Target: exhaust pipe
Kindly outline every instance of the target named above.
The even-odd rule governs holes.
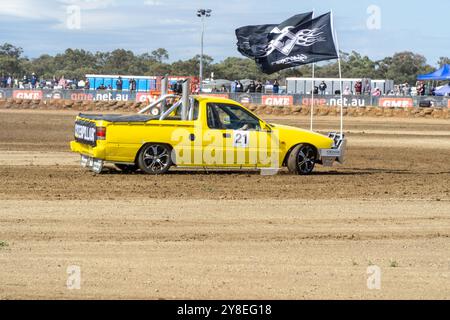
[[[182,104],[181,115],[183,121],[188,120],[188,112],[190,105],[190,98],[189,100],[190,94],[190,79],[186,79],[183,83],[182,88],[183,89],[182,96]]]
[[[161,97],[166,96],[168,93],[168,75],[166,75],[162,78],[161,83]],[[167,107],[166,101],[163,101],[161,104],[161,110],[163,114],[166,111]]]

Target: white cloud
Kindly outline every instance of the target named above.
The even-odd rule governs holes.
[[[39,2],[30,0],[17,0],[5,2],[0,5],[0,15],[3,16],[21,18],[25,19],[40,20],[53,19],[58,16],[58,8],[55,8],[54,1]]]
[[[83,14],[87,14],[88,12],[112,7],[116,5],[116,0],[50,0],[46,1],[26,0],[15,0],[0,4],[0,16],[4,16],[12,18],[17,18],[35,21],[49,21],[49,28],[62,28],[66,25],[67,13],[67,7],[72,6],[79,6]]]
[[[105,9],[109,7],[116,6],[118,3],[114,0],[59,0],[62,4],[69,5],[75,5],[79,6],[82,10],[90,10]]]
[[[236,41],[234,31],[238,27],[249,24],[277,23],[294,14],[312,9],[310,4],[303,1],[281,0],[276,2],[270,0],[121,0],[0,0],[0,15],[2,22],[0,26],[0,42],[9,42],[23,47],[27,55],[34,57],[44,53],[58,53],[69,47],[103,51],[121,47],[139,52],[150,51],[161,46],[168,49],[172,60],[190,58],[199,51],[200,34],[201,24],[195,13],[200,8],[209,8],[213,10],[212,17],[207,20],[205,44],[205,51],[214,57],[216,61],[231,55],[239,56],[235,46]],[[370,33],[365,27],[367,5],[374,0],[366,0],[355,2],[347,6],[339,6],[330,0],[325,0],[316,5],[317,12],[325,12],[333,8],[336,14],[336,26],[343,51],[354,50],[374,56],[384,56],[403,48],[415,51],[425,50],[431,61],[450,50],[448,43],[442,40],[446,36],[443,22],[450,7],[448,3],[436,0],[430,0],[430,6],[439,4],[441,10],[434,14],[438,16],[430,22],[427,30],[433,30],[434,37],[409,22],[419,20],[423,11],[413,6],[405,8],[389,0],[379,0],[380,7],[393,9],[384,11],[383,33]],[[78,5],[81,10],[81,29],[69,29],[67,6]],[[399,9],[407,11],[408,15],[398,16]]]
[[[146,0],[145,2],[144,0],[144,5],[149,6],[160,6],[164,4],[159,0]]]

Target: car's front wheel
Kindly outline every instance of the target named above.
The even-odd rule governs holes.
[[[160,144],[149,144],[144,146],[139,154],[138,159],[138,165],[141,170],[148,174],[158,175],[167,173],[167,172],[173,164],[171,158],[171,150],[168,146]]]
[[[317,156],[317,152],[316,148],[310,145],[306,144],[301,144],[294,148],[290,154],[288,161],[288,168],[291,173],[301,175],[308,175],[312,173],[315,167]]]

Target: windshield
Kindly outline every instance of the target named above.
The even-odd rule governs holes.
[[[260,123],[259,119],[241,107],[236,105],[214,103],[210,103],[207,105],[208,121],[208,125],[210,129],[231,130],[241,130],[245,131],[247,130],[260,131],[261,129]]]

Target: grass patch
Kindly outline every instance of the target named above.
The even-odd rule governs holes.
[[[0,249],[6,248],[10,246],[9,245],[6,241],[0,241]]]
[[[393,260],[391,260],[390,263],[390,267],[393,268],[397,268],[399,265],[397,261]]]

